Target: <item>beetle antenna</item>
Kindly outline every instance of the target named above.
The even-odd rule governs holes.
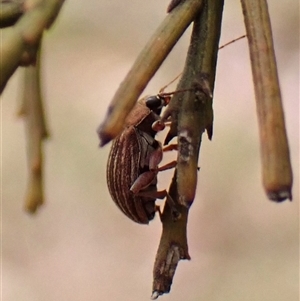
[[[164,94],[164,90],[170,85],[178,79],[182,74],[182,72],[178,75],[171,81],[159,90],[159,94]]]
[[[164,90],[170,85],[174,82],[181,76],[183,72],[182,72],[179,74],[171,81],[159,90],[159,95],[164,96],[172,95],[176,93],[177,91],[169,93],[164,93]],[[220,50],[231,44],[232,44],[246,37],[248,35],[243,35],[226,43],[220,46],[219,49]],[[192,89],[187,89],[189,90],[181,90],[177,92],[180,92],[190,91]]]
[[[233,43],[246,37],[246,35],[243,35],[239,37],[230,41],[231,42],[228,42],[219,47],[219,51],[220,50]]]
[[[159,93],[158,95],[162,97],[172,96],[173,95],[179,93],[190,91],[194,91],[196,89],[192,88],[187,88],[189,89],[184,89],[178,90],[171,92],[167,92]]]

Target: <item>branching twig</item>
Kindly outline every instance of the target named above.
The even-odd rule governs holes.
[[[195,21],[189,50],[183,75],[179,84],[177,90],[188,88],[192,86],[196,92],[189,92],[175,95],[171,101],[164,117],[165,119],[172,114],[172,128],[175,129],[173,136],[177,136],[178,129],[178,165],[170,189],[170,195],[178,204],[178,209],[181,214],[181,219],[174,222],[168,205],[166,204],[162,217],[163,231],[154,266],[153,299],[169,291],[178,262],[182,259],[189,259],[186,231],[188,216],[188,210],[194,199],[197,181],[198,163],[198,159],[202,134],[206,129],[211,139],[213,118],[212,105],[212,94],[214,86],[216,64],[223,8],[223,0],[216,1],[206,1],[206,5]]]
[[[133,107],[138,98],[150,80],[162,63],[178,40],[185,30],[193,20],[202,6],[202,0],[186,0],[166,17],[142,51],[136,60],[134,64],[115,94],[108,109],[106,117],[104,121],[101,125],[98,130],[100,141],[100,145],[103,146],[118,135],[123,128],[123,122]]]
[[[264,187],[269,199],[279,202],[288,198],[292,200],[292,170],[290,161],[289,150],[285,126],[284,117],[275,56],[273,44],[271,27],[267,4],[266,0],[259,0],[255,1],[249,0],[241,0],[244,16],[246,30],[248,38],[253,78],[255,90],[257,111],[259,126],[261,156],[262,160],[262,174]]]
[[[178,166],[178,179],[179,193],[181,197],[181,204],[188,206],[194,197],[193,189],[188,188],[189,185],[184,185],[187,183],[194,187],[196,182],[198,156],[202,133],[206,130],[210,139],[212,138],[213,124],[213,116],[211,95],[213,94],[218,47],[222,14],[223,1],[216,1],[215,5],[208,3],[209,8],[206,16],[205,11],[199,20],[195,21],[191,44],[189,51],[183,76],[177,88],[178,90],[193,87],[197,90],[196,101],[194,92],[189,92],[182,94],[175,95],[163,115],[161,120],[166,120],[171,114],[172,120],[171,127],[166,140],[166,144],[175,136],[179,135],[179,149]],[[193,152],[194,157],[190,163],[186,163],[186,158],[190,157]],[[185,181],[180,180],[180,177],[185,178]],[[183,201],[184,195],[187,199]],[[187,180],[187,176],[192,178]]]

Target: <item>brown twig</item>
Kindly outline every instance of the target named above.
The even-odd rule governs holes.
[[[44,197],[43,188],[43,140],[49,136],[46,127],[45,118],[42,100],[40,80],[40,50],[37,57],[37,62],[35,66],[26,67],[24,71],[24,80],[23,99],[24,109],[23,116],[25,119],[26,139],[27,145],[28,173],[28,184],[27,193],[25,199],[25,209],[31,213],[35,213],[38,207],[42,205]]]
[[[171,286],[173,279],[179,260],[190,259],[188,249],[186,228],[187,226],[188,212],[188,208],[178,205],[177,209],[181,217],[175,223],[173,217],[170,207],[166,201],[166,203],[161,218],[163,225],[163,230],[154,265],[153,276],[153,286],[151,299],[156,299],[161,295],[170,291]],[[178,199],[176,179],[176,171],[175,173],[170,188],[169,193],[174,200]]]
[[[255,1],[249,0],[241,0],[249,46],[254,86],[255,90],[257,113],[259,126],[260,144],[262,163],[262,170],[263,184],[268,198],[277,202],[283,201],[286,199],[292,199],[292,195],[291,191],[293,178],[290,160],[289,149],[285,126],[284,115],[279,84],[271,27],[267,4],[266,0],[259,0]]]
[[[166,120],[171,114],[172,120],[171,127],[166,139],[167,144],[173,137],[178,136],[179,153],[178,162],[178,174],[177,179],[181,205],[188,206],[193,201],[195,192],[195,187],[197,180],[197,164],[202,132],[206,130],[211,140],[213,129],[212,93],[214,86],[215,72],[219,38],[220,34],[220,25],[217,21],[221,22],[222,11],[220,8],[221,4],[220,1],[215,4],[217,8],[209,8],[207,18],[202,17],[201,21],[207,19],[207,23],[195,22],[195,27],[184,72],[185,76],[183,76],[177,88],[179,90],[193,86],[198,90],[197,101],[195,101],[195,96],[194,91],[179,95],[175,95],[161,119]]]
[[[178,262],[182,259],[190,259],[187,242],[186,231],[188,216],[188,210],[194,199],[197,183],[198,161],[202,133],[207,129],[210,139],[212,134],[212,124],[213,120],[212,103],[212,96],[214,85],[216,64],[223,8],[223,0],[216,1],[207,1],[202,12],[198,16],[194,23],[191,41],[182,78],[177,86],[177,90],[179,90],[193,86],[195,91],[175,95],[172,99],[165,118],[172,116],[172,127],[175,118],[175,131],[174,136],[176,136],[178,131],[178,164],[170,189],[170,195],[178,205],[178,209],[182,218],[175,222],[173,221],[170,209],[166,203],[162,216],[163,230],[154,266],[153,294],[152,297],[154,299],[163,294],[169,292]]]
[[[132,109],[138,98],[152,77],[158,69],[171,50],[185,30],[193,20],[202,6],[202,0],[187,0],[175,10],[168,14],[162,23],[139,55],[131,69],[115,94],[108,109],[106,117],[104,121],[98,129],[98,133],[100,140],[100,145],[103,146],[118,135],[123,128],[123,121]]]

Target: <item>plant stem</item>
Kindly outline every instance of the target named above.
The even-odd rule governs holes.
[[[292,173],[287,136],[285,126],[284,116],[275,55],[273,43],[271,27],[267,4],[266,0],[241,0],[248,39],[256,101],[260,140],[260,145],[262,164],[262,173],[263,183],[267,196],[272,200],[278,202],[283,201],[288,198],[292,200],[292,195],[291,191],[293,178]]]
[[[126,117],[132,109],[137,100],[150,80],[158,69],[173,47],[189,25],[193,20],[199,11],[202,5],[202,0],[186,0],[183,4],[166,16],[165,20],[161,24],[144,48],[138,57],[127,75],[116,92],[109,106],[105,120],[98,128],[98,133],[100,140],[100,146],[103,146],[118,135],[122,130],[124,125],[124,121]]]
[[[37,62],[35,66],[26,67],[24,71],[24,85],[23,98],[24,110],[23,115],[25,119],[26,139],[27,143],[28,175],[28,184],[27,193],[25,199],[25,209],[31,213],[35,213],[38,207],[42,205],[44,200],[43,185],[43,140],[48,137],[45,121],[45,118],[42,100],[40,81],[40,51],[38,51]]]
[[[210,139],[212,134],[212,123],[213,119],[211,95],[214,87],[215,73],[223,7],[223,0],[207,1],[203,9],[194,22],[193,32],[183,75],[176,90],[194,87],[194,92],[175,94],[170,103],[164,118],[172,117],[172,129],[175,130],[173,136],[178,136],[178,164],[171,184],[169,193],[177,205],[181,217],[176,222],[172,218],[172,213],[167,203],[162,214],[163,230],[154,266],[153,294],[151,298],[155,299],[162,294],[169,292],[179,260],[190,259],[187,241],[187,225],[189,208],[194,199],[197,184],[198,160],[202,133],[207,129]]]

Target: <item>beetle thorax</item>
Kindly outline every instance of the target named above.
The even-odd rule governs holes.
[[[157,132],[152,129],[152,125],[155,121],[159,120],[159,116],[148,108],[143,102],[137,102],[133,109],[132,110],[127,117],[125,123],[126,127],[134,126],[138,128],[140,130],[144,132],[149,134],[150,136],[154,137],[156,133]]]

